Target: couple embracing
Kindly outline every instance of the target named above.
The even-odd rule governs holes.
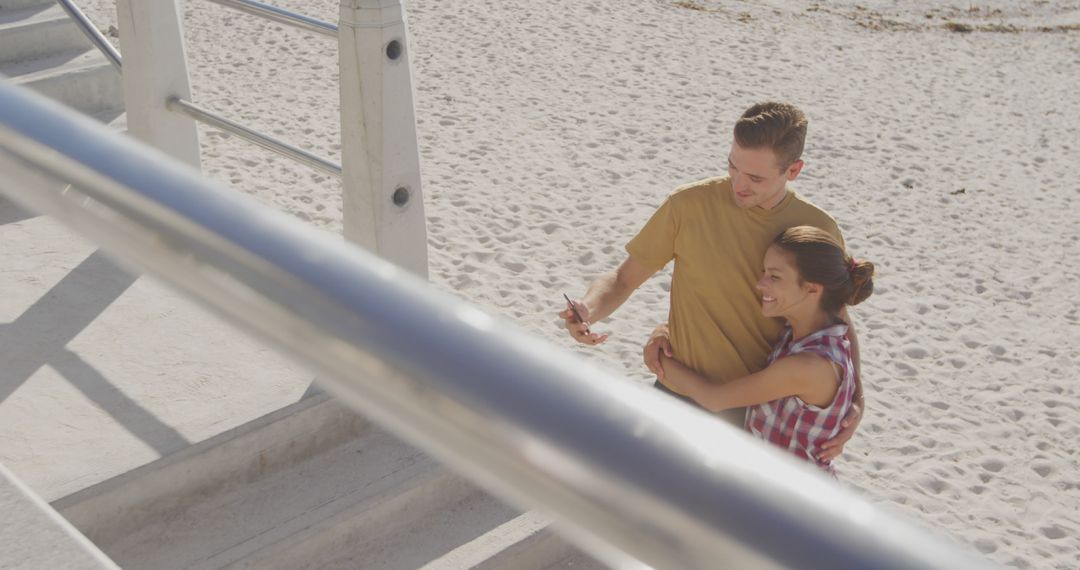
[[[864,407],[859,372],[858,338],[845,306],[859,303],[872,293],[873,264],[850,257],[834,219],[786,187],[800,175],[807,122],[803,112],[790,104],[771,102],[751,106],[736,123],[728,163],[728,176],[696,182],[676,189],[625,248],[629,255],[617,269],[598,278],[574,305],[582,319],[569,307],[560,314],[569,333],[579,342],[596,346],[608,336],[590,331],[588,324],[607,318],[647,279],[674,259],[668,322],[657,327],[644,349],[645,364],[657,375],[656,388],[704,408],[833,474],[832,463],[856,429]]]

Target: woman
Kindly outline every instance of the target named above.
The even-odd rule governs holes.
[[[661,355],[665,378],[703,407],[711,411],[747,406],[746,427],[752,434],[784,448],[833,474],[831,462],[817,460],[821,445],[841,430],[840,422],[850,408],[855,389],[854,374],[849,343],[845,336],[848,326],[837,316],[843,307],[860,303],[872,294],[874,265],[865,261],[856,262],[831,235],[820,229],[808,226],[798,226],[785,231],[772,242],[763,259],[764,272],[756,285],[762,296],[762,311],[765,316],[785,318],[788,323],[762,371],[722,384],[715,384],[675,360]]]

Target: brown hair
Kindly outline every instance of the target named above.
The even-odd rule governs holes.
[[[821,229],[809,226],[797,226],[786,230],[774,239],[773,244],[783,250],[792,254],[801,282],[809,282],[822,285],[824,290],[820,303],[822,309],[835,316],[844,305],[855,305],[867,299],[873,292],[874,265],[867,261],[858,261],[845,253],[844,249],[833,236]]]
[[[763,148],[770,148],[776,156],[782,171],[801,158],[806,138],[807,120],[802,111],[793,105],[779,102],[764,102],[753,105],[745,111],[735,125],[734,132],[734,139],[739,146],[752,149]]]

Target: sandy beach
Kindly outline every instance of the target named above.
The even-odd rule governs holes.
[[[839,479],[871,500],[972,546],[993,560],[1018,568],[1080,568],[1080,387],[1080,302],[1080,184],[1069,172],[1080,156],[1080,2],[1065,0],[951,2],[876,0],[824,2],[686,0],[480,1],[407,1],[432,283],[556,344],[572,347],[556,316],[564,292],[579,297],[593,278],[622,261],[625,245],[669,192],[683,183],[724,173],[732,124],[746,106],[764,99],[785,99],[803,108],[810,120],[805,169],[793,188],[835,216],[854,255],[874,261],[879,270],[873,298],[853,311],[860,334],[868,411],[860,429],[838,463]],[[333,160],[340,161],[336,43],[199,0],[186,2],[185,30],[194,102]],[[333,233],[342,231],[339,182],[214,130],[201,127],[204,174]],[[647,283],[609,320],[593,327],[612,334],[606,345],[572,350],[638,383],[652,383],[640,350],[652,326],[666,318],[670,268]],[[276,0],[275,5],[336,22],[336,0]],[[112,0],[83,0],[79,3],[100,28],[117,22]]]

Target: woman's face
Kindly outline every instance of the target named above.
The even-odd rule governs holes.
[[[816,304],[817,300],[807,290],[807,284],[800,284],[799,275],[794,263],[794,256],[774,245],[769,247],[764,257],[763,264],[764,271],[756,286],[762,296],[762,313],[768,317],[787,317],[796,311],[806,309],[809,304]]]

